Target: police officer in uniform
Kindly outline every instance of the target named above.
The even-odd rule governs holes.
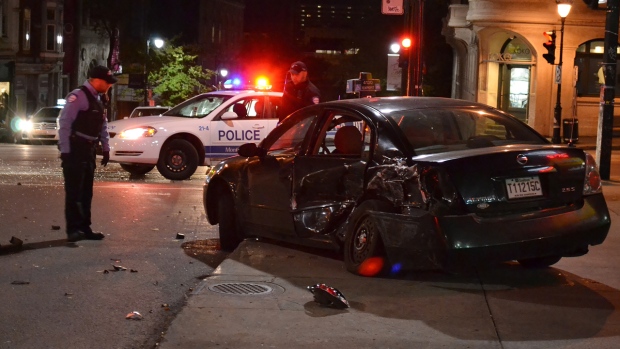
[[[93,66],[88,73],[88,80],[81,86],[70,93],[66,98],[66,105],[61,111],[59,119],[58,144],[65,183],[65,211],[67,239],[71,243],[83,239],[100,240],[105,237],[103,233],[95,232],[91,229],[91,207],[96,156],[96,146],[101,143],[103,153],[102,166],[106,166],[109,160],[109,135],[107,129],[107,117],[106,113],[107,93],[109,89],[117,80],[106,66]]]
[[[308,71],[305,63],[298,61],[292,64],[287,74],[284,88],[281,108],[278,111],[279,120],[281,121],[287,116],[297,110],[307,106],[319,103],[320,99],[320,91],[315,85],[308,80]]]

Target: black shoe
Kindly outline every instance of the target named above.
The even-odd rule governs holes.
[[[85,232],[84,235],[84,239],[89,240],[101,240],[105,238],[105,236],[104,234],[99,232],[95,232],[91,231],[92,232]]]
[[[76,232],[71,232],[67,233],[67,241],[70,242],[76,242],[81,240],[85,238],[85,236],[82,232],[78,231],[74,231]]]

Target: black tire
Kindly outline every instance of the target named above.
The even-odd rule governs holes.
[[[121,163],[120,165],[122,169],[128,172],[132,175],[137,175],[135,176],[143,175],[151,171],[155,166],[155,165],[130,164],[125,164]]]
[[[165,145],[161,153],[157,165],[158,171],[166,178],[172,180],[184,180],[190,178],[191,176],[196,170],[198,166],[198,153],[191,143],[182,139],[174,139]]]
[[[543,257],[527,259],[517,260],[523,267],[530,269],[536,269],[545,268],[550,266],[558,262],[563,257],[559,256],[546,256],[548,257]]]
[[[360,268],[364,262],[373,257],[384,257],[385,253],[379,230],[379,226],[373,217],[368,214],[368,211],[375,211],[388,212],[392,211],[392,206],[387,203],[379,201],[366,201],[355,209],[345,236],[344,247],[344,260],[346,268],[351,273],[364,276],[377,276],[385,273],[387,269],[387,264],[385,260],[381,269],[376,274],[372,275],[360,270]]]
[[[243,239],[243,234],[237,221],[237,215],[235,211],[234,199],[230,192],[223,191],[219,196],[217,211],[219,226],[219,230],[220,246],[223,251],[233,251],[240,244]]]

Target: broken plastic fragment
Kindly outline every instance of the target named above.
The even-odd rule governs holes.
[[[20,239],[13,236],[10,240],[10,242],[12,245],[19,246],[23,245],[23,241]]]
[[[140,313],[136,311],[132,311],[132,312],[126,315],[126,319],[138,320],[142,320],[143,318],[143,317]]]
[[[324,284],[315,284],[317,285],[307,287],[310,292],[313,293],[315,302],[327,306],[340,309],[348,308],[349,304],[342,293],[336,289],[332,287],[328,286]]]
[[[12,281],[11,284],[16,285],[27,285],[31,283],[29,281],[15,280],[16,281]]]
[[[184,234],[180,233],[177,233],[176,235],[176,239],[183,239],[185,238]]]
[[[119,265],[113,265],[114,271],[124,271],[128,269],[124,267]]]
[[[60,230],[61,227],[57,225],[52,225],[51,229],[54,230]]]

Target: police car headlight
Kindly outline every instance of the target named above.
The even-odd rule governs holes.
[[[147,127],[143,127],[128,129],[121,132],[119,134],[117,137],[123,139],[137,139],[143,137],[152,137],[156,134],[157,130],[154,128],[149,126]]]

